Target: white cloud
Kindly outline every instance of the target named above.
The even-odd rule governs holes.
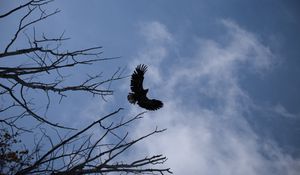
[[[268,47],[264,45],[260,42],[259,41],[255,35],[242,29],[236,24],[233,22],[229,20],[222,20],[222,22],[229,30],[230,37],[231,37],[233,41],[229,47],[229,50],[236,52],[236,56],[241,58],[241,60],[246,61],[250,61],[250,65],[254,66],[256,69],[255,71],[260,71],[261,69],[265,70],[270,68],[274,62],[274,55],[273,55]]]
[[[131,64],[131,69],[132,71],[135,67],[135,66],[142,63],[147,65],[151,65],[151,69],[148,69],[147,75],[150,76],[152,81],[148,81],[152,85],[157,84],[161,84],[162,80],[160,75],[159,66],[162,62],[163,60],[167,58],[168,54],[168,46],[173,44],[173,38],[171,34],[169,33],[164,25],[158,22],[151,22],[149,23],[141,23],[140,25],[141,29],[140,32],[145,39],[146,41],[146,46],[142,50],[138,52],[136,56],[133,60],[133,64]]]
[[[159,94],[163,94],[164,107],[158,111],[147,113],[144,118],[133,130],[136,135],[141,135],[158,126],[169,129],[164,133],[150,139],[139,145],[138,150],[153,154],[164,154],[168,157],[167,166],[171,167],[175,174],[187,174],[191,175],[206,174],[223,174],[227,175],[240,174],[248,175],[261,174],[284,174],[295,175],[300,169],[300,162],[283,153],[272,143],[260,140],[259,136],[254,133],[243,116],[243,112],[251,105],[255,105],[247,94],[240,86],[238,81],[244,68],[251,67],[248,71],[261,72],[272,67],[274,56],[267,47],[258,40],[255,35],[243,29],[233,22],[228,20],[221,21],[225,29],[228,40],[225,46],[213,40],[207,40],[199,39],[198,50],[194,56],[186,59],[182,62],[174,64],[175,60],[168,60],[168,46],[175,42],[172,35],[162,23],[152,22],[142,28],[145,37],[148,43],[135,60],[135,62],[140,62],[152,65],[149,69],[156,71],[146,75],[146,81],[153,85],[163,81],[164,87],[155,90]],[[161,74],[162,60],[169,62],[169,73]],[[153,53],[158,53],[156,49],[164,51],[156,55]],[[136,112],[138,107],[134,106],[132,111]],[[213,107],[206,107],[210,102]],[[166,44],[165,40],[173,41]]]
[[[140,23],[141,29],[140,31],[141,33],[144,37],[147,42],[151,44],[160,44],[165,43],[172,42],[173,38],[172,36],[167,30],[166,26],[156,21],[152,21],[154,22],[144,23]]]
[[[290,118],[296,119],[299,118],[299,115],[291,113],[288,111],[287,110],[285,107],[280,104],[275,105],[271,110],[272,111],[273,111],[281,116],[285,117]]]

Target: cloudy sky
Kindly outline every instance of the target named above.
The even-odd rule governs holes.
[[[150,89],[149,96],[160,99],[164,102],[164,108],[154,112],[149,112],[144,115],[144,119],[130,130],[133,135],[139,136],[153,130],[156,126],[167,129],[167,131],[140,144],[136,148],[140,153],[158,154],[162,153],[168,157],[166,164],[177,175],[197,175],[201,174],[216,175],[250,175],[261,174],[268,175],[279,174],[296,175],[300,170],[300,68],[300,3],[296,0],[197,0],[180,1],[176,0],[144,0],[122,1],[113,0],[107,1],[71,1],[62,0],[50,4],[49,9],[58,8],[62,11],[57,15],[38,25],[37,29],[51,35],[59,34],[64,31],[72,39],[65,44],[69,48],[79,48],[100,45],[104,47],[103,57],[121,56],[120,59],[87,68],[91,72],[103,71],[109,76],[119,67],[125,68],[124,74],[129,76],[137,64],[148,64],[148,71],[145,78],[144,86]],[[125,108],[124,113],[130,115],[137,114],[145,110],[129,104],[126,99],[129,88],[130,78],[113,83],[112,87],[115,91],[115,95],[108,98],[108,102],[79,95],[72,95],[67,102],[60,105],[61,115],[57,120],[72,121],[74,126],[79,126],[83,123],[93,121],[99,114],[105,114],[120,107]],[[0,22],[0,29],[8,33],[12,32],[14,21],[6,21],[9,25]],[[2,6],[1,11],[14,6],[11,2],[6,1]],[[10,38],[1,32],[2,42]],[[50,109],[48,114],[55,116],[55,111]],[[76,117],[77,121],[71,120]]]

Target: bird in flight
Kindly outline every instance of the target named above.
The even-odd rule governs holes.
[[[129,93],[127,99],[128,97],[128,101],[132,104],[136,104],[136,102],[139,106],[148,110],[156,110],[162,107],[163,107],[163,103],[159,100],[153,99],[149,99],[147,96],[148,90],[150,89],[144,89],[143,86],[144,75],[147,70],[147,66],[143,64],[141,64],[137,66],[131,77],[131,86],[130,84],[131,90],[132,92]]]

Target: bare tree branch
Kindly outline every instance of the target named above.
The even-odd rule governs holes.
[[[106,102],[105,96],[113,95],[113,82],[125,78],[124,69],[119,68],[110,75],[105,75],[100,71],[94,74],[86,73],[85,79],[70,83],[69,79],[78,77],[70,73],[84,65],[89,66],[107,61],[111,61],[120,57],[102,58],[102,46],[97,46],[72,50],[65,49],[64,44],[69,38],[65,37],[63,32],[55,38],[44,33],[38,34],[35,25],[58,13],[58,9],[51,12],[45,10],[47,4],[54,0],[29,0],[28,2],[0,15],[0,19],[8,17],[13,14],[22,14],[19,18],[18,25],[8,44],[4,46],[4,51],[0,51],[0,58],[3,63],[0,67],[0,154],[0,175],[5,174],[51,174],[55,175],[64,174],[74,175],[85,174],[103,174],[114,173],[137,174],[171,174],[170,168],[161,167],[167,159],[164,155],[143,155],[138,159],[131,160],[124,156],[129,150],[134,149],[134,145],[150,137],[163,132],[167,129],[156,129],[143,135],[136,137],[130,133],[129,126],[142,119],[143,113],[127,118],[123,116],[119,119],[121,108],[101,117],[81,129],[75,129],[67,126],[63,123],[56,123],[47,111],[53,106],[53,99],[60,98],[58,104],[72,92],[77,93],[87,93],[91,95],[100,97]],[[25,144],[21,144],[21,140],[30,136],[33,145],[27,148]],[[25,38],[26,44],[21,48],[14,48],[20,40]],[[42,110],[36,109],[41,101]],[[29,28],[33,28],[32,32],[27,32]]]
[[[33,112],[27,105],[26,100],[25,103],[21,102],[13,93],[13,91],[9,88],[1,84],[0,83],[0,87],[1,87],[7,90],[10,94],[13,99],[21,106],[32,116],[36,119],[41,122],[43,122],[52,126],[65,129],[70,129],[74,130],[74,128],[67,127],[59,125],[60,124],[55,124],[51,122],[50,122],[42,117]],[[23,99],[24,101],[24,98]]]
[[[19,55],[21,55],[29,53],[36,51],[37,51],[41,48],[29,48],[27,49],[22,49],[14,51],[8,52],[0,53],[0,58],[5,57]]]
[[[31,8],[29,6],[27,14],[23,16],[19,23],[18,29],[15,34],[13,38],[12,38],[10,43],[9,43],[5,49],[4,53],[8,52],[8,50],[16,40],[20,32],[26,28],[27,27],[38,22],[43,20],[60,12],[59,10],[55,10],[55,11],[49,14],[45,14],[43,10],[40,16],[40,17],[25,24],[23,24],[24,20],[35,10],[42,5],[36,5],[35,7]]]
[[[32,0],[24,4],[19,6],[20,7],[17,7],[2,15],[0,15],[0,18],[3,18],[21,9],[28,6],[29,5],[34,1]]]

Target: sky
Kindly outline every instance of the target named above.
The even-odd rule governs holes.
[[[79,71],[94,72],[103,71],[107,77],[120,67],[124,68],[124,75],[130,75],[138,64],[148,64],[148,70],[145,76],[144,86],[149,88],[149,97],[162,100],[165,105],[162,109],[144,114],[144,118],[136,125],[129,129],[133,136],[141,136],[158,127],[168,129],[164,133],[148,139],[135,147],[136,153],[165,154],[169,160],[164,164],[171,168],[174,174],[182,175],[186,174],[193,175],[205,174],[212,175],[248,175],[261,174],[296,175],[300,170],[300,95],[298,91],[300,87],[300,31],[300,2],[295,0],[286,1],[282,0],[190,0],[186,1],[172,0],[95,1],[71,1],[61,0],[49,4],[49,10],[59,8],[60,13],[37,25],[36,29],[51,35],[57,35],[64,31],[66,36],[71,37],[70,41],[66,42],[65,47],[72,49],[99,45],[103,46],[103,57],[121,56],[119,59],[84,68]],[[48,115],[53,116],[52,120],[78,127],[95,120],[99,114],[106,114],[122,106],[126,115],[135,115],[144,110],[127,102],[130,80],[127,78],[111,84],[115,94],[108,98],[106,102],[98,98],[93,98],[80,94],[71,94],[66,101],[49,109]],[[0,22],[1,49],[11,36],[3,34],[14,32],[15,19]],[[12,1],[3,1],[0,8],[1,12],[15,5]],[[21,47],[24,41],[19,41],[20,45],[14,48]],[[71,72],[75,75],[82,72]]]

